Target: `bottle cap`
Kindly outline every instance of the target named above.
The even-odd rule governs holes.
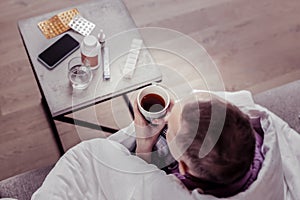
[[[83,42],[86,47],[91,48],[96,47],[97,45],[97,40],[94,36],[90,35],[85,37],[84,36]]]

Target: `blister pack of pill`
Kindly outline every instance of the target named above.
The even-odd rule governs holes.
[[[92,32],[96,25],[93,23],[89,21],[80,15],[77,15],[69,22],[68,26],[70,27],[77,32],[83,35],[83,36],[87,36]]]
[[[143,41],[135,38],[135,39],[132,40],[131,46],[129,52],[129,53],[127,56],[126,62],[122,72],[123,72],[123,77],[127,79],[131,79],[133,76],[136,66],[140,51],[142,47],[143,43]]]
[[[80,13],[79,12],[76,8],[73,8],[73,9],[65,11],[54,16],[49,19],[39,22],[38,25],[39,28],[47,39],[53,38],[54,37],[70,29],[70,28],[68,25],[68,23],[72,20],[74,16],[75,16]]]

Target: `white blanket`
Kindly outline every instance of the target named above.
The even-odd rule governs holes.
[[[83,142],[69,150],[57,163],[45,180],[43,184],[31,199],[102,199],[121,200],[134,199],[138,200],[157,199],[199,199],[212,200],[219,199],[209,195],[204,195],[200,194],[195,190],[190,192],[184,188],[180,182],[172,175],[167,175],[156,167],[131,154],[125,147],[118,142],[106,139],[96,139]],[[232,102],[253,117],[260,117],[262,127],[265,133],[263,148],[263,152],[265,156],[265,160],[259,173],[258,178],[246,191],[227,199],[232,199],[285,200],[300,200],[300,148],[298,147],[300,143],[300,135],[292,129],[283,121],[274,114],[259,105],[255,105],[249,92],[242,91],[234,93],[218,93],[223,97]],[[124,132],[132,132],[132,126],[121,131],[116,135],[124,136]],[[126,137],[118,137],[114,136],[116,140],[126,140]]]

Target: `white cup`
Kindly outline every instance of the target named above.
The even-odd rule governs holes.
[[[170,103],[170,97],[168,93],[165,89],[160,86],[155,85],[151,85],[142,89],[138,94],[137,97],[137,102],[139,110],[141,113],[145,118],[147,121],[151,122],[155,119],[163,118],[166,114]]]

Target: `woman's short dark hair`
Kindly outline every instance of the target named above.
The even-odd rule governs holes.
[[[192,171],[197,174],[197,177],[203,180],[220,184],[228,184],[243,176],[249,169],[254,158],[255,148],[255,136],[248,116],[235,106],[227,102],[222,101],[217,98],[212,98],[212,99],[205,101],[200,100],[188,103],[183,108],[181,119],[181,127],[176,137],[176,143],[182,149],[186,149],[182,156]],[[219,138],[210,152],[202,158],[199,157],[199,151],[203,143],[205,137],[212,138],[215,134],[220,134]],[[212,107],[225,111],[224,118],[220,118],[212,119]],[[221,134],[216,132],[218,128],[214,133],[214,129],[207,134],[210,123],[224,125],[221,129]]]

